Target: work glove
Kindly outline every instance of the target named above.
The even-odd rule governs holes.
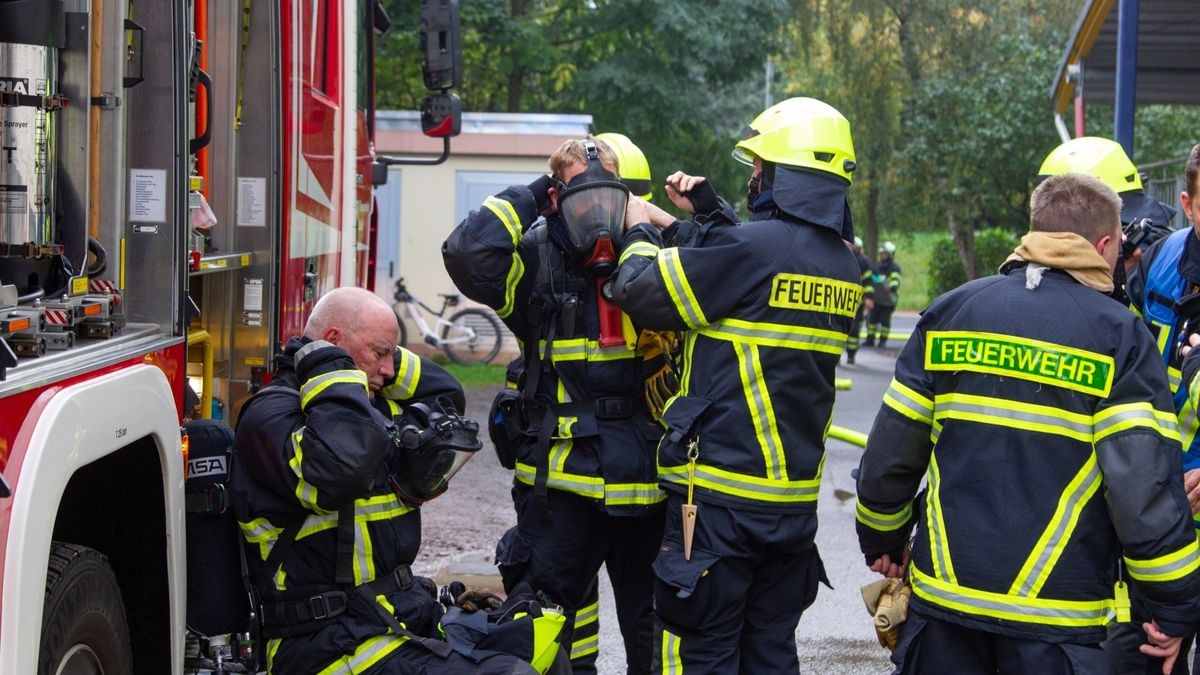
[[[639,334],[636,350],[643,357],[642,368],[644,380],[644,394],[647,405],[654,419],[661,419],[668,400],[678,393],[680,385],[675,369],[673,355],[678,346],[679,339],[678,334],[672,331],[641,330]]]
[[[721,209],[721,205],[720,200],[712,185],[711,181],[705,180],[692,188],[692,190],[685,195],[691,200],[694,210],[694,214],[698,216],[707,216]]]
[[[907,617],[911,588],[904,580],[887,577],[861,587],[862,596],[868,612],[872,615],[877,638],[882,646],[894,652],[901,630],[901,625]]]
[[[557,182],[551,175],[542,175],[528,185],[536,204],[536,209],[540,213],[550,207],[551,201],[548,192],[550,188],[555,186]]]
[[[460,581],[453,581],[441,590],[441,602],[448,607],[456,606],[467,612],[484,611],[493,611],[499,609],[504,604],[504,599],[499,595],[486,589],[468,588]]]

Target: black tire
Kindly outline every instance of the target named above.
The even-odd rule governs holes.
[[[407,347],[407,330],[404,318],[400,312],[394,309],[394,314],[396,315],[399,331],[398,344],[402,347]]]
[[[46,591],[38,671],[39,675],[127,675],[132,673],[132,658],[128,626],[119,586],[106,558],[96,550],[78,545],[56,542],[52,545],[46,583]]]
[[[442,339],[447,342],[442,347],[452,361],[461,364],[488,364],[497,356],[501,348],[502,334],[500,322],[491,314],[479,309],[470,308],[462,310],[452,315],[448,320],[453,326],[443,328]],[[467,342],[463,338],[470,332],[466,329],[474,330],[474,337]]]

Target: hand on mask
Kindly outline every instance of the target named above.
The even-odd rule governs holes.
[[[697,212],[696,206],[693,202],[691,192],[697,187],[706,182],[706,178],[702,176],[693,176],[677,171],[666,178],[666,189],[668,196],[675,206],[692,215]]]

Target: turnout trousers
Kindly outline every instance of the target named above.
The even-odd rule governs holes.
[[[578,675],[596,673],[595,662],[599,646],[599,612],[597,574],[603,564],[607,570],[614,592],[618,620],[625,648],[627,669],[630,675],[650,673],[653,632],[652,606],[654,582],[651,566],[663,534],[663,511],[661,505],[638,517],[609,516],[602,505],[590,499],[554,489],[548,490],[545,513],[534,505],[530,488],[519,484],[512,489],[519,523],[504,535],[497,547],[497,560],[506,590],[524,581],[563,607],[567,620],[561,643],[569,650],[573,672]]]
[[[674,675],[792,673],[800,671],[794,634],[802,614],[816,597],[818,582],[828,583],[814,540],[817,527],[816,513],[784,514],[735,509],[711,503],[699,503],[691,556],[684,560],[680,509],[682,496],[668,492],[666,531],[655,563],[655,620],[656,636],[654,672]]]
[[[1042,642],[1011,637],[970,628],[921,613],[916,605],[911,605],[896,648],[891,658],[896,667],[893,675],[922,675],[928,673],[954,673],[958,675],[1023,675],[1031,673],[1042,675],[1105,675],[1108,671],[1107,657],[1099,645]]]
[[[876,304],[869,314],[869,319],[867,345],[871,346],[875,345],[877,340],[879,346],[884,347],[890,335],[890,331],[892,316],[895,310],[895,306],[885,306]]]
[[[1113,623],[1108,626],[1107,640],[1102,644],[1109,660],[1109,672],[1113,675],[1161,675],[1164,659],[1143,654],[1139,651],[1139,647],[1146,642],[1146,635],[1141,626],[1143,622],[1148,622],[1151,618],[1136,585],[1130,585],[1131,621],[1127,623]],[[1188,675],[1188,654],[1194,639],[1194,635],[1184,636],[1179,653],[1170,675]],[[1200,659],[1200,649],[1196,656]]]

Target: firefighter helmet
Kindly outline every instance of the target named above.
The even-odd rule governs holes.
[[[596,138],[606,143],[612,149],[618,160],[619,178],[630,189],[631,193],[643,199],[649,200],[653,197],[651,171],[647,160],[643,152],[626,135],[610,132],[597,134]]]
[[[780,102],[763,112],[751,123],[746,137],[736,144],[733,156],[743,163],[752,164],[754,157],[780,165],[814,170],[835,175],[849,182],[856,167],[854,150],[849,122],[839,111],[822,101],[805,97],[796,97]]]
[[[1135,190],[1143,190],[1143,185],[1138,170],[1119,143],[1105,138],[1097,137],[1079,137],[1061,144],[1047,156],[1039,171],[1039,177],[1045,177],[1069,173],[1080,173],[1096,177],[1119,193]]]
[[[890,256],[895,255],[896,247],[894,243],[890,241],[886,241],[882,243],[879,249],[880,252],[886,253]]]

